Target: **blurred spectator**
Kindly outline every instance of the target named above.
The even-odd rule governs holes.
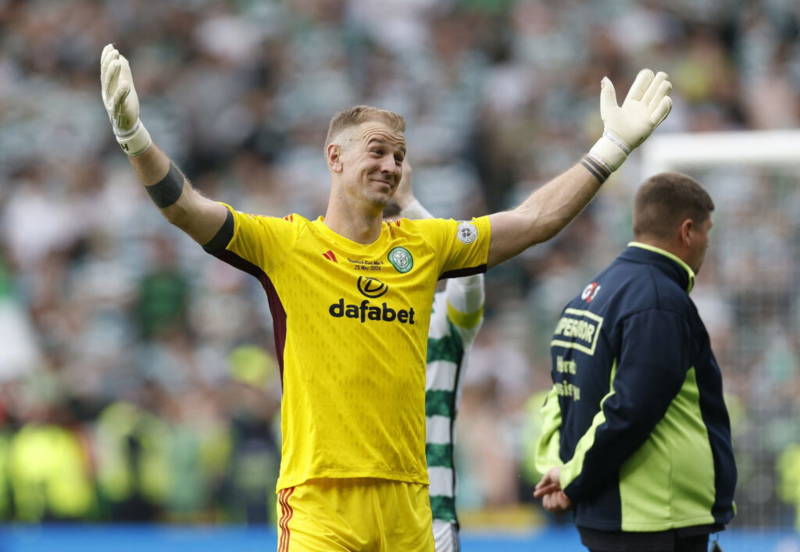
[[[147,264],[152,267],[139,281],[138,295],[133,308],[140,336],[146,340],[175,331],[185,332],[189,300],[189,280],[177,264],[173,241],[169,237],[157,236],[152,240],[153,260]]]
[[[166,464],[169,428],[164,421],[134,404],[123,400],[109,404],[97,418],[94,439],[97,482],[104,509],[110,519],[120,522],[136,521],[141,522],[154,521],[160,518],[168,475]]]

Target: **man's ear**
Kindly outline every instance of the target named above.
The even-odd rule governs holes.
[[[694,229],[694,221],[690,218],[685,218],[679,227],[679,239],[681,244],[685,246],[691,245],[692,237],[691,233]]]
[[[340,145],[331,142],[326,149],[326,159],[329,169],[333,172],[338,173],[342,172],[342,164],[341,157],[342,149]]]

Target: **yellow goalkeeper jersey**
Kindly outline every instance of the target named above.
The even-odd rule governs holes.
[[[428,484],[425,451],[425,357],[429,320],[437,279],[485,271],[490,240],[490,224],[487,216],[467,221],[433,219],[384,222],[378,240],[366,246],[339,235],[327,227],[322,217],[312,221],[295,214],[281,219],[240,213],[227,206],[230,212],[227,235],[206,245],[207,252],[259,278],[267,294],[274,322],[275,342],[283,388],[281,411],[282,455],[277,489],[295,486],[314,478],[344,478],[369,477]]]

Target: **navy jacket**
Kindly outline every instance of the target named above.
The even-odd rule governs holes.
[[[721,373],[710,347],[709,336],[689,295],[695,275],[685,262],[665,251],[634,242],[565,307],[551,342],[553,387],[544,406],[545,426],[538,448],[537,464],[542,468],[562,463],[561,486],[576,506],[577,526],[608,531],[646,532],[725,523],[733,519],[736,470],[732,449],[729,419],[723,397]]]

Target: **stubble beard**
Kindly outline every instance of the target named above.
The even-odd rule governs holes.
[[[375,186],[383,187],[384,185],[380,183],[371,181],[368,178],[364,188],[363,197],[371,204],[382,209],[391,201],[394,196],[395,187],[388,185],[388,191],[380,191],[372,189]]]

